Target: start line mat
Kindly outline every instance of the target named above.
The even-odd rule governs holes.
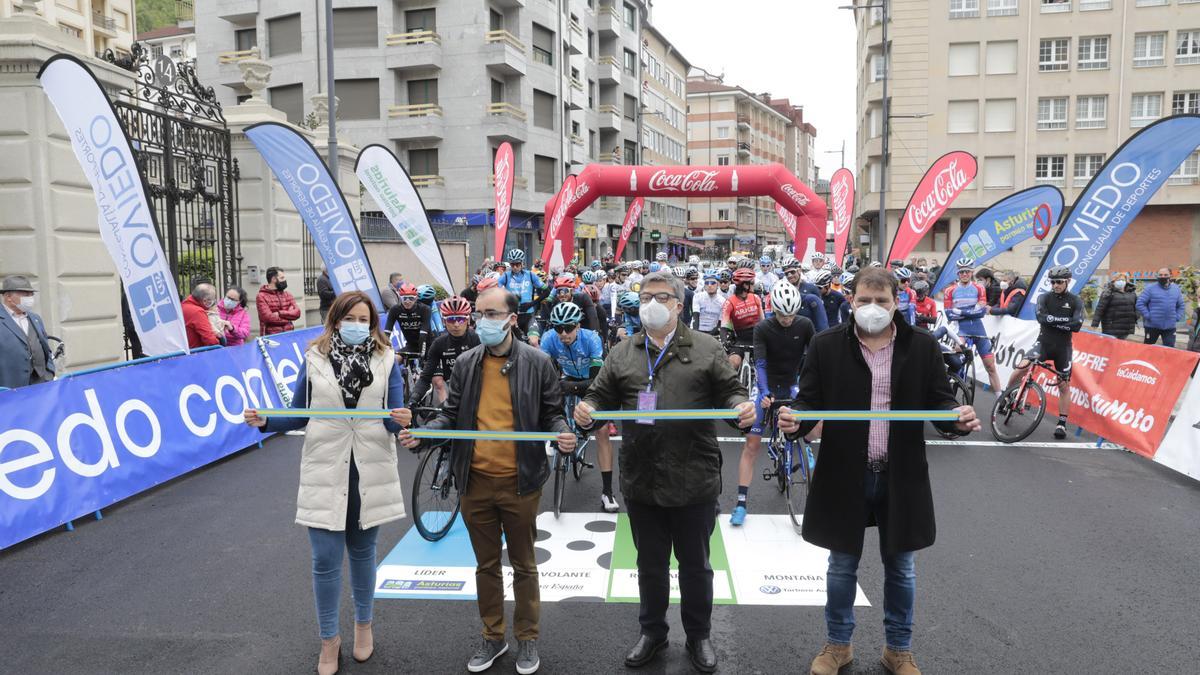
[[[720,516],[712,537],[710,561],[714,571],[714,604],[824,606],[827,551],[805,542],[794,530],[788,515],[751,514],[741,528],[730,527],[727,515]],[[626,513],[564,513],[557,520],[552,513],[541,513],[537,519],[538,539],[535,548],[540,580],[541,602],[638,602],[636,555]],[[379,566],[375,598],[470,600],[476,599],[475,559],[464,523],[459,516],[448,535],[436,543],[427,541],[412,527]],[[512,600],[512,571],[505,551],[502,556],[506,600]],[[679,600],[676,564],[672,557],[672,602]],[[855,605],[870,606],[859,586]]]

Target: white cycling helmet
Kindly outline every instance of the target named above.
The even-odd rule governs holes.
[[[656,261],[660,262],[664,262],[668,260],[668,256],[666,252],[659,251],[655,257]]]
[[[789,283],[776,283],[772,289],[771,294],[772,309],[776,314],[788,316],[793,316],[799,311],[801,303],[801,297],[797,288]]]

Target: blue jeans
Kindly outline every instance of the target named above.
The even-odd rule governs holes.
[[[350,575],[356,622],[363,623],[372,621],[374,591],[376,576],[376,543],[379,527],[363,530],[353,527],[343,531],[333,531],[309,527],[309,535],[312,548],[314,594],[321,639],[330,639],[339,634],[339,612],[343,550],[348,551],[350,563]]]
[[[865,497],[869,511],[874,513],[879,529],[881,557],[885,572],[884,599],[884,622],[887,647],[895,651],[907,651],[911,649],[912,624],[915,593],[914,552],[903,552],[892,555],[885,553],[887,518],[887,472],[875,473],[867,470],[865,480],[866,486]],[[831,551],[827,574],[827,602],[825,611],[828,643],[842,645],[850,644],[855,624],[853,605],[856,595],[857,573],[860,556],[835,551]]]

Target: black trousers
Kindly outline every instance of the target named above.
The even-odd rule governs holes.
[[[642,634],[657,639],[666,637],[669,629],[666,619],[670,592],[670,559],[673,548],[678,563],[682,623],[688,640],[707,639],[710,634],[713,597],[713,572],[709,562],[711,536],[715,526],[718,509],[717,501],[679,507],[664,507],[627,500],[627,507],[634,544],[637,550],[640,602],[639,618]]]

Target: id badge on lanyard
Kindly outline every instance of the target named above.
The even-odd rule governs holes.
[[[651,366],[649,350],[649,341],[647,336],[645,346],[647,358],[648,374],[648,382],[646,390],[638,394],[638,412],[653,411],[657,409],[657,392],[653,391],[653,381],[655,372],[667,351],[667,344],[664,344],[662,349],[655,362]],[[653,419],[638,419],[637,424],[653,425],[656,421]]]

